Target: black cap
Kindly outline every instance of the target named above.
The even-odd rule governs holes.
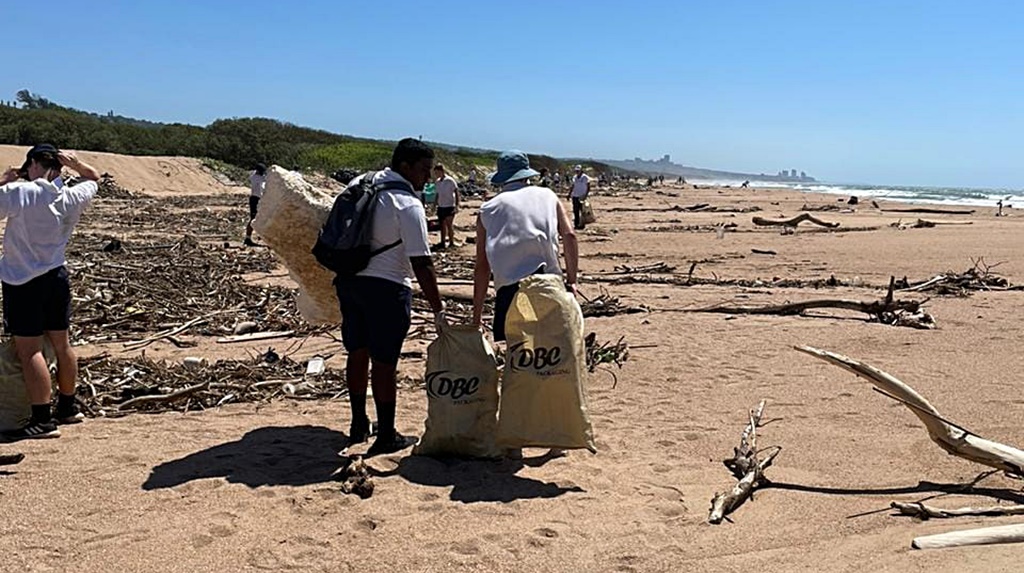
[[[29,150],[26,155],[26,159],[22,167],[22,171],[27,170],[32,160],[41,154],[51,154],[55,156],[59,153],[57,148],[51,144],[37,144]]]

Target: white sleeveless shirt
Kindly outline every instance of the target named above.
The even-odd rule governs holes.
[[[505,186],[497,196],[486,202],[480,207],[480,219],[486,233],[486,254],[491,267],[496,289],[513,284],[535,273],[542,265],[544,274],[562,274],[559,262],[557,205],[558,199],[554,192],[544,187],[529,186],[524,183],[513,183]]]

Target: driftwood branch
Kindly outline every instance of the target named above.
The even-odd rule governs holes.
[[[912,543],[912,549],[933,549],[977,545],[1000,544],[1024,542],[1024,524],[1015,524],[1002,526],[957,531],[915,538]]]
[[[832,308],[856,311],[873,315],[900,310],[911,312],[918,312],[921,303],[917,301],[887,301],[883,300],[867,302],[842,299],[817,299],[801,302],[776,305],[754,306],[737,306],[719,305],[692,310],[692,312],[706,312],[736,314],[759,314],[788,316],[801,314],[809,310],[825,308]]]
[[[167,394],[157,395],[150,395],[140,396],[124,402],[117,406],[117,410],[124,410],[145,403],[161,403],[171,401],[188,396],[197,392],[205,389],[210,385],[208,381],[200,384],[187,387]]]
[[[752,218],[752,222],[756,225],[761,226],[775,226],[794,227],[798,226],[801,222],[806,221],[827,228],[836,228],[840,226],[840,222],[832,222],[824,221],[813,216],[808,213],[804,213],[789,219],[775,220],[756,216]]]
[[[718,524],[728,515],[750,498],[754,490],[764,482],[764,472],[773,462],[775,458],[781,451],[781,447],[776,447],[763,459],[758,458],[759,452],[757,448],[757,430],[761,425],[766,401],[762,400],[756,409],[750,410],[748,422],[741,436],[740,445],[734,449],[734,456],[723,462],[738,480],[729,492],[716,493],[712,500],[708,520],[712,524]]]
[[[900,502],[891,502],[891,508],[898,510],[900,514],[924,519],[935,518],[948,518],[964,516],[999,516],[1024,515],[1024,505],[1015,505],[980,507],[969,507],[953,509],[945,509],[927,505],[921,502],[904,503]]]
[[[1024,477],[1024,452],[1016,448],[982,438],[974,433],[955,426],[945,420],[939,412],[923,397],[908,385],[889,374],[871,366],[839,354],[799,345],[796,349],[849,371],[869,381],[872,385],[907,405],[914,405],[909,408],[924,424],[931,439],[947,453],[1019,476]]]

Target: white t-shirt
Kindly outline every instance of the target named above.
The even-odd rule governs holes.
[[[13,285],[20,285],[66,263],[65,252],[71,234],[80,217],[97,192],[99,186],[93,181],[86,181],[68,188],[58,179],[53,182],[39,179],[35,181],[10,184],[0,187],[0,218],[7,217],[7,222],[3,239],[3,252],[0,256],[0,281]]]
[[[495,289],[513,284],[533,274],[543,265],[545,274],[561,274],[558,256],[558,218],[557,213],[558,199],[554,192],[547,188],[519,183],[504,186],[501,192],[480,207],[480,219],[486,233],[486,251],[494,279]]]
[[[443,208],[456,207],[456,194],[458,187],[457,182],[449,175],[445,175],[443,178],[435,183],[435,187],[437,195],[437,206]]]
[[[366,269],[358,273],[358,276],[377,277],[395,282],[411,288],[414,275],[409,257],[430,256],[426,217],[422,201],[413,193],[406,190],[387,190],[378,193],[376,206],[372,223],[371,250],[377,250],[401,239],[401,243],[371,258]],[[402,176],[388,168],[376,174],[373,182],[379,184],[391,181],[401,181],[411,186]],[[352,181],[350,185],[359,181],[360,177]]]
[[[258,174],[254,171],[250,176],[251,196],[261,198],[264,193],[266,181],[266,176]]]
[[[588,194],[588,186],[591,179],[584,173],[582,173],[574,177],[572,185],[571,197],[578,198],[586,198]]]

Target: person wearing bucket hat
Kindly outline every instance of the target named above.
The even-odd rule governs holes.
[[[529,178],[541,174],[531,168],[527,155],[519,150],[502,152],[497,161],[497,169],[490,179],[493,184],[502,186],[499,194],[486,202],[480,208],[476,228],[476,258],[474,274],[473,325],[481,325],[483,306],[492,273],[496,290],[493,331],[496,342],[505,340],[505,318],[521,280],[533,274],[557,274],[563,276],[569,289],[574,292],[578,266],[578,246],[576,236],[563,205],[551,189],[530,184]],[[564,245],[565,271],[559,263],[559,241]]]
[[[30,149],[22,166],[9,168],[0,180],[0,218],[7,218],[3,241],[3,253],[0,257],[0,285],[3,297],[3,319],[5,330],[13,336],[15,350],[21,364],[27,393],[31,406],[31,417],[19,428],[3,433],[8,441],[36,438],[52,438],[60,435],[51,412],[52,384],[43,351],[44,337],[51,343],[57,358],[58,397],[56,417],[59,423],[74,423],[83,419],[75,404],[75,386],[77,375],[77,359],[69,341],[71,306],[70,284],[65,266],[65,250],[73,229],[98,190],[99,172],[70,153],[60,151],[50,144],[41,144]],[[63,166],[75,171],[86,181],[67,187],[61,177]]]

